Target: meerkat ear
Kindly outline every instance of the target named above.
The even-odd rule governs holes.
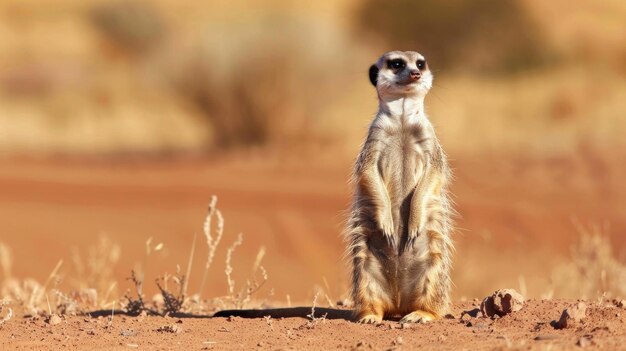
[[[378,78],[378,74],[379,70],[377,66],[376,65],[372,65],[369,69],[369,78],[372,85],[376,87]]]

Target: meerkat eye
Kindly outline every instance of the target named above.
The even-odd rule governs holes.
[[[417,60],[416,64],[418,69],[422,70],[423,69],[426,67],[426,61],[422,59],[418,60]]]
[[[401,59],[394,59],[388,61],[388,67],[395,70],[403,69],[406,65],[406,63]]]

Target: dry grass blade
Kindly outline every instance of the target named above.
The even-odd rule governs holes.
[[[0,243],[0,267],[2,268],[3,278],[5,280],[7,280],[11,278],[12,259],[11,253],[8,247],[8,246],[1,242]]]
[[[589,299],[600,296],[611,297],[626,295],[626,266],[614,256],[612,245],[606,230],[596,226],[589,229],[577,223],[577,228],[580,234],[579,242],[571,248],[571,260],[557,267],[553,272],[552,277],[553,293],[558,296]]]
[[[223,216],[216,206],[217,204],[217,196],[212,196],[209,206],[207,215],[204,224],[203,229],[208,248],[208,253],[204,271],[200,286],[199,295],[201,296],[204,290],[208,272],[214,258],[216,250],[223,236],[224,224]],[[215,236],[213,236],[211,228],[213,217],[216,217],[217,221],[215,231]]]
[[[233,296],[234,294],[235,283],[231,275],[233,271],[232,264],[232,255],[238,245],[239,247],[243,242],[243,234],[239,233],[237,238],[235,242],[228,248],[226,256],[226,265],[225,272],[227,279],[228,287],[230,296]]]
[[[188,261],[187,268],[184,281],[183,283],[182,292],[183,297],[187,296],[188,287],[189,279],[191,272],[195,250],[197,234],[194,234],[192,245]]]
[[[59,260],[59,261],[48,277],[45,283],[34,297],[33,305],[37,305],[38,303],[37,302],[42,300],[50,283],[57,274],[59,270],[63,263],[63,260]]]

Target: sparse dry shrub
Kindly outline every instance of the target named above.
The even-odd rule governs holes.
[[[435,64],[434,68],[458,68],[464,70],[477,70],[493,72],[513,71],[534,66],[548,59],[548,51],[537,25],[519,0],[480,0],[476,1],[450,0],[445,1],[431,0],[420,1],[404,0],[390,2],[383,0],[368,0],[361,3],[360,12],[356,24],[356,30],[369,36],[380,37],[388,46],[404,50],[416,50],[422,52]]]
[[[126,301],[124,304],[124,308],[129,315],[138,315],[147,310],[142,292],[142,286],[143,282],[138,278],[134,270],[131,271],[131,276],[127,279],[132,282],[135,289],[135,293],[136,297],[133,297],[131,293],[127,292],[124,297]]]
[[[210,28],[199,42],[195,50],[181,66],[180,72],[173,80],[178,93],[205,116],[211,125],[217,147],[225,148],[241,145],[259,145],[269,143],[289,143],[295,140],[302,142],[319,136],[316,129],[319,125],[320,113],[325,106],[319,101],[328,101],[342,92],[332,78],[341,73],[341,67],[350,58],[327,54],[333,48],[339,49],[339,35],[331,36],[323,24],[304,18],[294,18],[292,13],[270,12],[245,26],[233,26],[226,28]],[[228,38],[216,34],[228,30]]]
[[[51,272],[44,284],[40,284],[36,279],[28,278],[21,281],[12,277],[11,270],[12,263],[10,251],[6,245],[0,243],[0,254],[3,256],[0,259],[0,265],[2,265],[3,275],[3,279],[0,283],[0,298],[10,300],[20,307],[24,314],[29,315],[34,315],[39,313],[44,310],[46,306],[49,306],[49,299],[48,295],[50,285],[56,285],[56,279],[63,262],[61,259]]]
[[[265,255],[265,248],[261,247],[257,255],[252,268],[251,277],[238,292],[235,288],[235,281],[232,277],[232,259],[235,249],[243,243],[243,235],[239,234],[231,246],[227,249],[225,274],[227,278],[228,288],[228,295],[211,299],[208,305],[200,298],[205,284],[209,279],[208,272],[224,232],[224,220],[217,206],[217,197],[213,196],[210,202],[207,215],[204,222],[203,228],[208,250],[199,292],[190,296],[186,292],[191,275],[193,258],[195,249],[195,236],[186,270],[186,274],[182,274],[180,266],[178,266],[176,275],[165,274],[154,279],[159,292],[155,295],[151,303],[147,302],[143,293],[144,276],[132,271],[129,279],[134,287],[134,295],[129,292],[125,294],[123,306],[125,311],[131,315],[138,315],[144,313],[163,315],[182,313],[204,313],[209,309],[224,307],[231,307],[242,308],[250,303],[254,294],[259,291],[268,279],[267,273],[261,263]],[[160,250],[163,246],[162,242],[153,248],[151,238],[146,243],[146,258],[153,250]],[[255,278],[260,271],[261,279]]]
[[[161,17],[154,8],[151,7],[149,3],[141,1],[115,1],[99,4],[91,9],[89,19],[96,29],[98,29],[106,40],[111,44],[116,46],[121,50],[133,55],[145,53],[154,48],[162,41],[166,29]]]
[[[76,274],[69,279],[76,290],[69,294],[86,303],[93,304],[93,307],[102,307],[111,303],[110,298],[116,298],[116,294],[114,290],[117,284],[113,276],[114,267],[119,260],[121,253],[120,247],[105,236],[100,236],[94,245],[88,248],[85,258],[76,247],[72,251],[72,263]]]
[[[183,306],[186,301],[186,297],[183,290],[184,289],[185,275],[178,275],[172,276],[167,274],[162,277],[156,279],[156,284],[158,288],[163,299],[163,308],[165,314],[172,314],[180,312],[183,308]],[[172,293],[168,286],[168,281],[173,281],[178,288],[178,293]]]
[[[582,298],[587,299],[599,297],[611,298],[617,296],[626,296],[626,265],[615,257],[611,243],[606,231],[598,227],[588,229],[578,226],[578,230],[580,234],[579,241],[571,248],[571,260],[555,268],[552,275],[553,294],[560,297]]]

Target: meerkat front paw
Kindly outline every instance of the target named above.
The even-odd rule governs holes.
[[[409,219],[408,228],[408,237],[406,242],[405,249],[412,248],[416,239],[424,232],[424,222],[426,221],[420,219],[421,215],[414,215],[416,216],[411,215]]]
[[[378,216],[378,221],[380,229],[387,240],[388,244],[393,247],[395,247],[394,225],[392,215],[390,210],[387,209],[380,212]]]
[[[358,320],[359,323],[366,324],[378,324],[382,323],[382,316],[377,315],[373,314],[367,314]]]
[[[405,315],[400,321],[400,323],[427,323],[437,318],[431,313],[424,311],[418,310]]]

